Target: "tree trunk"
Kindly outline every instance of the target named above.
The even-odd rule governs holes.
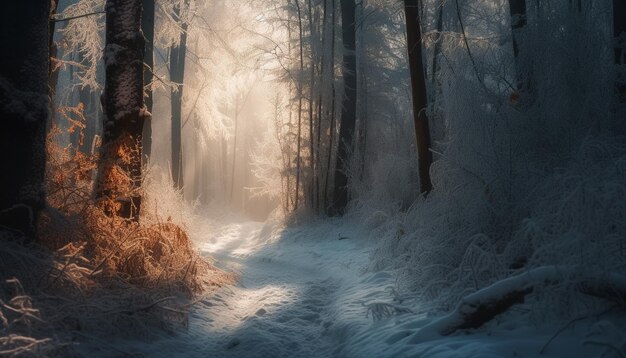
[[[106,7],[105,86],[102,101],[104,109],[103,142],[96,194],[108,214],[135,220],[139,218],[141,199],[139,192],[141,181],[141,137],[146,114],[143,98],[143,67],[145,44],[141,28],[142,0],[107,0]]]
[[[435,104],[435,98],[437,93],[436,88],[436,83],[437,73],[439,70],[439,54],[440,56],[443,40],[443,12],[444,4],[442,3],[439,8],[437,18],[437,41],[434,46],[432,67],[431,72],[431,84],[433,89],[432,92],[433,95],[431,99],[431,103]]]
[[[55,63],[56,59],[59,58],[58,53],[58,48],[54,40],[55,26],[56,22],[51,20],[55,14],[56,16],[59,0],[51,0],[49,22],[49,59],[50,57],[48,79],[49,85],[49,94],[51,98],[50,105],[50,117],[47,124],[47,131],[49,131],[55,118],[55,95],[58,82],[59,72],[59,67]]]
[[[348,180],[347,171],[349,163],[349,156],[353,151],[354,135],[356,119],[357,89],[356,46],[355,13],[356,9],[355,0],[341,0],[342,21],[343,53],[343,60],[342,73],[344,81],[344,90],[337,158],[336,158],[335,181],[333,200],[331,210],[331,215],[343,215],[348,202]]]
[[[332,209],[328,202],[329,197],[328,192],[332,161],[333,147],[335,132],[336,131],[335,126],[336,99],[335,80],[334,76],[335,72],[335,61],[336,27],[336,4],[335,0],[331,0],[332,17],[331,28],[331,45],[330,64],[329,68],[331,87],[331,103],[329,113],[330,124],[329,125],[329,139],[324,186],[323,194],[324,204],[324,208],[328,213]]]
[[[315,33],[312,6],[312,1],[308,0],[309,34],[309,41],[311,57],[309,76],[309,87],[310,85],[308,102],[309,108],[308,107],[309,117],[309,142],[310,162],[309,167],[310,173],[310,177],[308,181],[308,201],[310,209],[314,207],[315,168],[315,153],[314,149],[315,145],[314,128],[314,105],[315,75],[315,67],[316,57],[314,44],[315,38]]]
[[[617,67],[622,69],[618,72],[618,76],[616,82],[616,93],[618,105],[622,105],[626,103],[626,70],[624,68],[626,53],[626,0],[613,0],[613,12],[614,36],[617,38],[615,46],[614,62]]]
[[[238,96],[235,102],[235,114],[234,123],[235,121],[234,133],[232,162],[232,166],[230,179],[230,192],[229,199],[231,206],[233,205],[234,185],[235,185],[236,163],[237,156],[238,122],[239,109]]]
[[[187,23],[181,21],[180,16],[181,10],[178,6],[175,10],[175,15],[176,19],[180,24],[182,30],[180,38],[180,43],[172,48],[170,52],[170,80],[177,84],[177,88],[171,90],[171,144],[172,166],[172,176],[175,188],[181,189],[184,185],[182,149],[182,126],[181,122],[182,114],[182,106],[184,83],[185,62],[186,56]]]
[[[155,0],[143,0],[142,29],[143,34],[146,41],[145,48],[145,57],[144,61],[146,66],[143,79],[145,88],[145,104],[148,112],[152,113],[153,103],[153,92],[151,86],[153,79],[154,55],[154,39],[155,17]],[[152,137],[152,120],[146,120],[144,124],[143,133],[143,159],[145,164],[148,161],[151,155]]]
[[[328,35],[328,0],[323,0],[323,13],[321,33],[321,38],[320,71],[319,76],[321,80],[317,93],[317,115],[316,138],[315,152],[314,173],[314,177],[315,209],[316,213],[320,214],[320,207],[322,204],[320,190],[320,177],[322,169],[321,150],[321,138],[323,115],[324,92],[327,87],[328,79],[326,65],[326,43]],[[332,82],[332,73],[330,79]]]
[[[302,127],[302,123],[303,89],[302,91],[303,84],[301,79],[299,84],[297,82],[298,90],[298,118],[297,141],[297,152],[296,175],[296,182],[295,195],[294,210],[298,210],[300,192],[301,174],[301,169],[302,155],[301,151],[302,147],[302,135],[301,131]],[[298,0],[295,0],[298,16],[299,39],[300,55],[300,73],[304,74],[303,43],[303,30],[301,8]]]
[[[92,98],[91,88],[85,87],[79,89],[79,103],[81,103],[83,107],[83,113],[85,121],[85,126],[80,136],[78,149],[85,154],[90,154],[93,140],[96,134],[96,115]]]
[[[32,239],[36,238],[39,213],[45,207],[45,194],[44,190],[46,121],[49,115],[49,90],[48,83],[50,48],[49,26],[50,0],[6,2],[0,16],[0,41],[3,45],[4,54],[0,59],[0,140],[0,164],[4,173],[0,176],[0,230],[6,231]]]
[[[407,41],[412,94],[413,109],[413,113],[417,146],[419,175],[420,181],[420,192],[426,194],[432,190],[432,184],[430,176],[430,167],[432,163],[432,154],[430,150],[431,143],[429,126],[427,114],[427,96],[421,45],[422,41],[420,20],[419,15],[418,0],[405,0],[405,10],[407,34]]]
[[[414,344],[447,336],[464,329],[476,329],[508,310],[513,306],[524,302],[525,298],[532,293],[540,289],[549,289],[549,286],[565,282],[571,287],[580,292],[593,297],[600,298],[624,307],[624,298],[626,294],[626,277],[620,274],[603,272],[595,272],[587,268],[581,273],[579,268],[567,266],[545,266],[532,269],[504,279],[462,298],[454,311],[431,322],[423,327],[412,336],[408,342]]]
[[[520,58],[519,38],[521,30],[527,25],[527,9],[525,0],[509,0],[509,4],[511,20],[512,36],[513,51],[516,70],[516,85],[517,95],[511,98],[513,102],[532,103],[533,99],[532,94],[532,76],[528,64]]]

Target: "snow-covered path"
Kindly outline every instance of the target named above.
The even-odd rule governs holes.
[[[218,266],[239,273],[239,281],[233,286],[225,287],[196,306],[191,315],[187,332],[139,347],[132,345],[125,351],[137,352],[147,356],[238,357],[323,357],[341,355],[348,338],[373,322],[364,304],[378,296],[390,299],[393,277],[386,273],[362,275],[369,259],[369,246],[365,244],[365,233],[355,225],[334,225],[331,220],[285,229],[258,222],[239,222],[224,224],[206,222],[193,229],[193,236],[202,252],[212,256]]]
[[[345,286],[354,280],[368,260],[368,253],[361,240],[363,234],[354,229],[333,230],[330,226],[295,230],[273,232],[271,227],[258,223],[229,224],[200,247],[222,265],[241,273],[241,278],[237,286],[223,289],[211,298],[208,309],[200,309],[194,312],[191,329],[200,335],[204,333],[212,338],[198,345],[213,355],[238,357],[313,356],[329,356],[336,347],[338,336],[334,326],[338,318],[337,305],[344,293]],[[353,309],[363,310],[362,305],[358,304]]]
[[[596,356],[603,351],[585,343],[591,324],[572,327],[552,342],[551,338],[559,327],[535,327],[522,323],[514,313],[492,327],[486,327],[469,335],[460,334],[419,343],[411,343],[412,336],[433,319],[420,312],[421,303],[405,299],[401,308],[411,309],[374,321],[368,307],[387,304],[398,305],[393,296],[396,279],[392,273],[366,271],[372,247],[367,238],[369,234],[358,224],[338,219],[326,219],[289,228],[277,225],[246,221],[202,221],[192,228],[192,235],[202,253],[212,256],[219,267],[240,273],[236,285],[224,287],[195,306],[191,313],[187,330],[149,342],[133,340],[113,343],[122,353],[150,357],[417,357],[536,357],[547,342],[551,342],[541,357],[581,357]],[[91,350],[89,356],[119,356],[110,352]]]

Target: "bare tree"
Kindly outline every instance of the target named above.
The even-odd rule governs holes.
[[[613,13],[614,35],[616,39],[615,48],[615,64],[618,66],[623,68],[625,62],[626,52],[626,1],[622,0],[613,0]],[[626,72],[622,69],[619,73],[616,83],[616,88],[618,104],[622,104],[626,103]]]
[[[177,88],[173,88],[171,92],[171,132],[172,176],[175,187],[181,189],[184,185],[183,171],[182,138],[182,108],[185,68],[187,31],[188,25],[186,22],[181,20],[181,11],[184,11],[177,5],[174,9],[174,14],[175,20],[179,22],[181,30],[180,40],[178,44],[172,47],[170,53],[170,80],[177,85]],[[184,3],[188,6],[188,1]]]
[[[413,113],[417,145],[420,186],[421,193],[429,193],[432,189],[432,184],[430,176],[430,167],[432,163],[432,154],[430,150],[431,143],[428,119],[426,110],[428,104],[422,54],[422,40],[421,27],[419,13],[418,0],[405,0],[405,10],[407,34],[407,42],[412,91]]]
[[[97,197],[104,203],[111,203],[115,206],[104,206],[108,213],[135,220],[140,216],[141,197],[138,191],[141,181],[141,140],[144,122],[147,115],[143,99],[143,75],[145,42],[141,29],[142,0],[107,0],[106,7],[105,87],[102,99],[104,110],[103,143],[96,192]]]
[[[145,89],[145,104],[147,109],[151,114],[153,105],[153,92],[151,86],[153,79],[154,55],[154,42],[155,20],[155,0],[143,0],[142,26],[141,26],[145,41],[145,55],[144,60],[146,68],[144,68],[144,78],[143,78]],[[143,135],[143,154],[144,160],[149,160],[151,155],[152,137],[152,123],[150,119],[144,122]]]
[[[525,0],[509,0],[509,4],[511,20],[512,40],[516,74],[516,89],[518,93],[511,99],[519,100],[514,97],[520,97],[519,101],[529,104],[533,102],[533,82],[531,70],[528,61],[524,60],[520,54],[520,42],[519,40],[521,31],[527,26],[527,9]]]
[[[301,178],[302,155],[301,151],[302,145],[302,122],[303,100],[303,84],[301,83],[297,83],[298,89],[298,113],[297,146],[296,180],[295,194],[294,209],[298,209],[299,201]],[[299,0],[294,0],[297,10],[299,38],[299,47],[300,71],[302,74],[304,70],[304,57],[303,42],[304,40],[302,20],[302,14]]]
[[[344,82],[344,95],[342,103],[342,109],[339,139],[335,173],[334,194],[330,213],[334,215],[342,215],[347,205],[349,197],[348,190],[348,178],[347,173],[349,157],[353,150],[354,134],[356,121],[357,89],[356,36],[356,26],[355,22],[356,14],[356,9],[355,0],[341,0],[343,49],[343,62],[342,71]]]

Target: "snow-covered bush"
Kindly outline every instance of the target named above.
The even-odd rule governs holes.
[[[624,165],[626,150],[623,139],[613,132],[616,117],[612,111],[613,79],[610,19],[606,4],[588,3],[581,12],[573,11],[567,1],[557,1],[548,6],[539,2],[528,6],[528,24],[520,34],[520,60],[530,64],[533,90],[531,102],[516,103],[515,76],[507,1],[459,1],[458,12],[454,2],[444,2],[445,27],[439,38],[442,43],[442,65],[435,82],[442,85],[431,110],[433,120],[444,120],[443,135],[434,146],[435,161],[431,173],[435,189],[425,198],[414,199],[407,193],[407,184],[416,192],[418,186],[398,179],[403,176],[390,170],[408,171],[412,165],[395,168],[388,163],[368,178],[372,183],[355,202],[355,212],[367,219],[381,210],[393,219],[374,221],[380,225],[372,234],[381,243],[374,257],[374,268],[394,268],[401,271],[405,288],[431,300],[439,307],[450,308],[463,296],[523,269],[552,264],[564,264],[596,270],[626,272],[620,239],[625,236]],[[402,194],[411,199],[413,205],[402,205]],[[370,196],[376,206],[364,204]],[[433,56],[431,46],[425,56]]]

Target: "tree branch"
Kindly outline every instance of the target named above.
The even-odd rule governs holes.
[[[50,20],[52,22],[65,22],[76,19],[90,16],[102,14],[105,14],[105,11],[98,11],[96,12],[88,13],[80,15],[68,17],[69,18],[62,18],[58,19],[54,17],[51,17]]]

